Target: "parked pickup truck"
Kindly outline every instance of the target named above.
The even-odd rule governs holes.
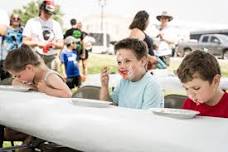
[[[228,59],[228,36],[221,34],[202,34],[198,41],[197,40],[193,41],[185,42],[181,42],[177,45],[176,50],[176,56],[178,56],[182,57],[191,52],[197,50],[202,50],[207,52],[221,59]]]

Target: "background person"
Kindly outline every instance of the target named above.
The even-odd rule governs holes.
[[[23,27],[21,25],[21,21],[20,17],[16,14],[12,14],[10,18],[10,25],[7,30],[6,33],[3,43],[3,49],[8,52],[9,51],[16,48],[20,47],[22,44],[22,37]]]
[[[168,65],[169,65],[169,61],[171,56],[172,56],[173,52],[173,49],[174,51],[177,40],[177,31],[172,28],[167,24],[174,19],[173,18],[171,15],[169,15],[167,11],[163,11],[161,14],[156,17],[159,22],[160,20],[160,24],[158,28],[158,35],[156,36],[157,40],[157,49],[155,49],[155,53],[162,61]]]
[[[21,25],[21,21],[19,16],[16,14],[12,14],[10,18],[10,25],[7,29],[5,34],[3,38],[2,47],[2,53],[3,55],[1,59],[1,62],[4,62],[4,60],[9,51],[10,51],[21,46],[22,44],[22,35],[23,29]],[[10,74],[2,69],[2,80],[3,78],[5,82],[10,81],[10,79],[6,80],[6,78],[10,78]]]
[[[1,14],[0,21],[0,36],[5,35],[5,33],[9,25],[9,17],[5,10],[1,9],[0,10],[0,16]]]
[[[65,39],[69,36],[73,36],[77,41],[78,42],[77,44],[77,48],[76,48],[78,52],[79,55],[82,51],[82,41],[84,37],[84,36],[80,28],[77,27],[81,27],[77,25],[77,20],[73,18],[73,19],[70,20],[71,25],[72,27],[66,31],[64,35],[64,39]]]
[[[64,37],[65,38],[69,37],[67,36],[72,36],[77,40],[77,44],[76,51],[77,49],[77,54],[79,54],[79,64],[80,64],[82,68],[80,68],[82,72],[81,79],[83,82],[86,78],[87,72],[87,62],[88,54],[85,53],[85,48],[82,46],[84,45],[83,40],[86,35],[87,34],[83,31],[82,30],[82,24],[81,22],[77,22],[77,20],[75,19],[71,19],[71,25],[72,27],[65,32]]]
[[[7,28],[7,27],[9,24],[9,18],[7,14],[4,10],[0,9],[0,17],[1,15],[0,20],[0,83],[3,78],[4,80],[5,74],[5,73],[3,69],[3,64],[2,59],[3,55],[2,52],[3,54],[2,49],[2,39],[5,34],[5,32]],[[0,147],[2,147],[4,135],[4,126],[1,126],[0,124]]]
[[[201,116],[206,116],[219,117],[228,118],[228,94],[222,90],[219,86],[221,77],[221,71],[218,62],[214,56],[208,53],[201,51],[194,51],[185,57],[177,70],[177,74],[183,85],[187,93],[188,97],[185,101],[183,107],[185,109],[189,109],[199,111]]]
[[[88,56],[86,58],[90,57],[89,56],[89,52],[92,52],[93,46],[93,45],[96,41],[94,37],[93,39],[92,35],[91,37],[89,33],[86,33],[84,39],[83,40],[83,44],[84,48],[86,51],[86,52],[85,56]]]
[[[79,55],[77,53],[77,51],[73,51],[76,49],[77,45],[77,40],[72,36],[68,36],[65,40],[66,49],[61,52],[60,57],[61,61],[64,65],[63,71],[66,76],[67,82],[66,82],[69,88],[72,89],[75,87],[80,87],[81,83],[80,74],[78,63],[77,57],[78,59]]]
[[[146,10],[142,10],[137,12],[130,25],[129,24],[130,33],[129,37],[132,38],[136,38],[145,42],[148,48],[148,52],[149,56],[148,56],[150,63],[149,61],[149,65],[148,69],[152,68],[155,64],[157,61],[155,57],[154,56],[153,45],[153,41],[151,37],[145,33],[145,31],[149,24],[149,15]]]
[[[81,44],[82,44],[81,47],[81,51],[79,52],[80,58],[80,64],[82,68],[83,80],[85,80],[87,76],[88,66],[87,62],[88,60],[89,55],[89,51],[92,47],[93,46],[89,44],[93,44],[89,42],[87,38],[87,42],[86,39],[85,39],[88,34],[87,32],[86,34],[86,32],[82,30],[82,23],[80,22],[77,23],[77,28],[81,30],[82,35]]]
[[[85,80],[88,74],[88,64],[89,52],[92,52],[93,46],[94,42],[95,44],[95,39],[92,37],[88,35],[90,34],[86,33],[85,34],[85,35],[83,39],[83,52],[80,56],[82,68],[82,73],[84,77],[84,81]]]
[[[3,41],[3,39],[6,33],[6,31],[9,25],[9,17],[6,12],[7,11],[5,11],[1,9],[0,10],[0,17],[1,15],[0,20],[0,81],[10,76],[7,74],[6,73],[3,69],[3,60],[5,59],[6,53],[3,49],[2,47]]]
[[[67,30],[66,31],[64,34],[64,39],[69,36],[72,36],[73,34],[73,32],[76,28],[77,20],[74,18],[73,18],[70,20],[71,28]]]
[[[148,53],[147,52],[146,46],[144,42],[140,40],[131,38],[127,38],[120,41],[116,44],[114,48],[116,52],[116,56],[118,67],[118,71],[122,77],[122,78],[117,86],[111,96],[112,101],[117,105],[121,107],[124,107],[140,109],[147,109],[153,107],[164,107],[164,99],[163,94],[161,88],[154,78],[147,70],[146,66],[148,61],[147,58]],[[109,91],[109,75],[107,67],[102,69],[101,76],[101,85],[100,100],[107,100],[110,98]]]
[[[50,68],[54,70],[56,70],[56,66],[54,61],[59,52],[59,50],[63,48],[64,44],[63,41],[63,37],[62,30],[60,24],[56,21],[52,19],[52,15],[55,13],[55,9],[56,7],[53,1],[54,0],[45,0],[41,3],[40,8],[39,17],[36,17],[29,20],[28,21],[25,26],[23,33],[23,43],[27,45],[32,47],[43,59],[46,65]]]

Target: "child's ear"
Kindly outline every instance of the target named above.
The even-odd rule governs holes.
[[[141,58],[141,62],[144,67],[147,65],[148,61],[147,57],[145,56]]]
[[[213,81],[214,83],[219,85],[220,83],[221,76],[222,75],[216,74],[213,79]]]

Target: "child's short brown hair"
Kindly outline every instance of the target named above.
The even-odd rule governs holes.
[[[142,41],[135,38],[128,38],[121,40],[115,44],[114,48],[115,52],[115,53],[120,49],[127,49],[132,51],[135,55],[138,60],[140,60],[142,57],[147,56],[148,53],[146,44]]]
[[[30,64],[35,66],[39,66],[41,63],[41,61],[39,57],[30,47],[26,45],[22,45],[22,46],[16,49],[11,50],[8,54],[4,62],[4,67],[7,71],[11,70],[17,72],[21,71],[25,69],[26,65]]]
[[[191,53],[185,57],[177,70],[177,74],[182,83],[185,83],[191,81],[193,78],[198,77],[203,80],[208,81],[211,83],[215,75],[217,74],[221,75],[220,67],[215,57],[212,55],[208,53],[202,51],[198,51],[198,50]]]

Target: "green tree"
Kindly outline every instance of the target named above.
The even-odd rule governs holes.
[[[22,23],[22,25],[25,25],[27,21],[31,18],[35,17],[39,15],[39,7],[41,3],[41,1],[39,0],[35,1],[32,1],[28,3],[28,4],[24,6],[20,9],[14,9],[12,12],[19,15],[21,19]],[[64,14],[62,13],[59,5],[57,5],[56,12],[54,16],[53,14],[53,18],[57,21],[62,25],[63,25],[63,21],[62,18]]]

